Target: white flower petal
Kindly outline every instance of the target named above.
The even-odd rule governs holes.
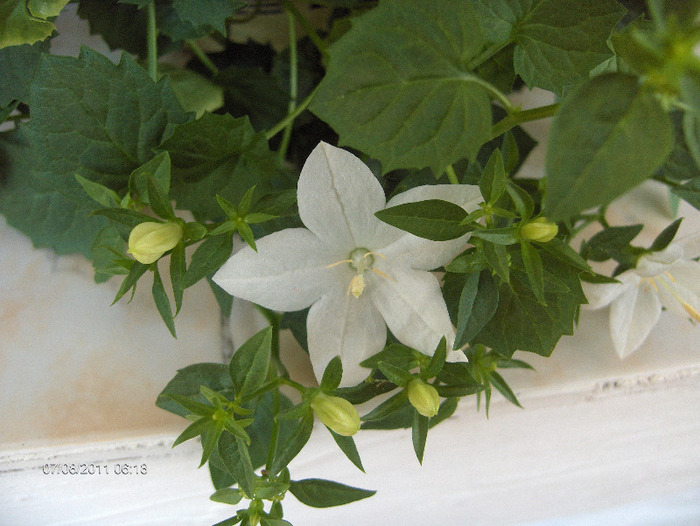
[[[463,250],[470,236],[467,234],[455,240],[443,241],[433,241],[421,238],[406,232],[401,232],[397,239],[383,248],[376,250],[391,260],[393,264],[423,270],[432,270],[449,262]],[[405,203],[433,199],[438,199],[454,203],[463,208],[468,212],[475,210],[483,199],[477,186],[471,185],[425,185],[410,189],[391,198],[387,204],[387,208]],[[399,231],[395,228],[383,222],[379,234],[383,239],[390,238],[384,231]]]
[[[676,263],[668,270],[672,280],[690,291],[695,295],[700,296],[700,262],[683,260]]]
[[[689,235],[682,237],[684,238],[677,239],[674,243],[678,244],[684,251],[684,259],[691,260],[700,257],[700,232]]]
[[[380,351],[384,346],[386,339],[386,325],[366,293],[357,298],[346,294],[346,290],[336,287],[312,306],[307,317],[307,334],[310,357],[315,375],[320,382],[328,362],[336,356],[340,356],[343,368],[341,386],[353,386],[364,380],[371,371],[360,366],[360,362]]]
[[[375,248],[370,246],[375,238],[378,225],[382,223],[373,214],[385,207],[385,198],[383,189],[368,167],[352,154],[346,151],[321,142],[312,152],[303,166],[298,184],[298,204],[301,221],[320,239],[330,245],[345,248],[349,251],[356,247]]]
[[[682,285],[681,281],[672,280],[668,276],[662,275],[655,280],[655,283],[661,303],[668,311],[682,317],[687,317],[691,316],[697,319],[697,313],[700,313],[700,299],[697,294]]]
[[[643,255],[638,259],[636,269],[637,274],[644,277],[653,277],[667,270],[669,266],[683,258],[684,254],[683,250],[679,244],[671,244],[664,250]]]
[[[639,278],[634,271],[627,271],[616,277],[621,283],[594,283],[582,282],[582,288],[589,303],[581,306],[589,310],[596,310],[607,306],[631,287],[635,287],[639,281]]]
[[[367,292],[371,297],[374,304],[382,315],[392,333],[403,343],[426,354],[432,354],[443,335],[447,338],[449,351],[454,341],[454,330],[436,278],[428,272],[387,265],[381,269],[392,279],[377,276],[367,288]]]
[[[261,305],[267,308],[285,311],[299,310],[309,306],[320,298],[334,281],[339,280],[340,268],[326,268],[327,265],[346,256],[324,244],[308,230],[300,228],[279,231],[257,240],[257,254],[249,247],[244,248],[232,256],[219,270],[213,278],[216,283],[232,295]]]
[[[610,312],[610,330],[615,349],[620,358],[624,358],[639,348],[647,337],[658,320],[661,312],[661,305],[658,296],[652,287],[646,288],[645,284],[640,284],[640,286],[628,287],[622,295],[613,302]]]

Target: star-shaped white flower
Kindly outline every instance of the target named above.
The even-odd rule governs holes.
[[[589,302],[588,308],[595,309],[610,305],[610,328],[613,344],[620,358],[624,358],[639,348],[647,337],[658,320],[663,307],[671,312],[700,321],[700,262],[694,260],[700,256],[700,233],[672,243],[664,250],[643,255],[639,258],[636,268],[628,270],[616,277],[620,283],[606,284],[584,284],[584,290]]]
[[[300,217],[306,228],[295,228],[279,231],[257,240],[258,253],[247,247],[234,254],[214,277],[214,281],[233,296],[251,301],[273,310],[294,311],[311,306],[307,320],[308,347],[315,374],[320,379],[329,361],[339,354],[343,367],[342,386],[354,385],[363,380],[369,372],[358,364],[381,350],[385,346],[387,325],[401,342],[427,354],[432,354],[443,335],[450,344],[454,339],[454,330],[436,277],[428,272],[450,261],[465,245],[468,235],[455,240],[436,242],[420,238],[381,222],[374,214],[388,206],[429,199],[441,199],[460,205],[468,211],[474,210],[482,199],[477,186],[468,185],[432,185],[417,187],[392,198],[387,204],[382,187],[368,168],[357,158],[348,152],[321,142],[309,156],[302,170],[298,184],[298,205]],[[448,359],[453,361],[465,360],[464,354],[450,350]]]

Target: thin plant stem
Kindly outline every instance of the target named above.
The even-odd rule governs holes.
[[[157,69],[157,32],[156,19],[155,0],[152,0],[147,7],[147,59],[149,75],[154,82],[157,82],[158,78]]]
[[[283,4],[286,10],[294,16],[302,27],[311,41],[322,55],[325,57],[327,56],[327,45],[319,36],[316,31],[307,20],[292,1],[284,0]]]
[[[510,40],[504,43],[497,43],[484,50],[482,53],[469,62],[468,66],[467,66],[470,71],[472,71],[482,64],[495,55],[500,51],[509,45],[510,45],[511,41]]]
[[[290,3],[285,1],[286,13],[288,23],[289,45],[289,80],[290,88],[289,92],[288,115],[293,114],[296,108],[298,92],[298,81],[297,77],[298,71],[297,43],[296,38],[296,21],[294,16],[288,7]],[[290,120],[285,127],[282,139],[278,153],[280,161],[285,159],[293,128],[294,120]]]
[[[558,111],[560,104],[557,103],[549,105],[535,108],[528,110],[517,110],[507,116],[493,126],[489,140],[493,140],[521,123],[552,117]]]
[[[318,89],[318,85],[302,102],[298,104],[295,110],[266,132],[266,139],[269,140],[283,130],[284,130],[288,123],[292,121],[304,111],[310,103]]]
[[[450,164],[445,168],[445,172],[447,176],[450,183],[453,184],[460,184],[458,178],[452,165]]]
[[[198,59],[213,75],[219,75],[219,70],[216,66],[196,42],[192,40],[187,40],[186,43],[193,53]]]
[[[518,111],[506,96],[492,84],[475,75],[470,75],[463,80],[465,80],[478,85],[487,90],[504,108],[509,114],[515,113]]]

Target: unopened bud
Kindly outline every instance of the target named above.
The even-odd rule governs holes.
[[[419,379],[414,379],[409,382],[407,386],[408,396],[409,401],[414,408],[422,415],[429,418],[435,416],[439,411],[440,398],[436,389],[431,385]]]
[[[360,428],[360,418],[358,413],[354,406],[348,401],[342,398],[328,395],[319,391],[311,401],[310,406],[321,422],[337,434],[344,436],[353,436]]]
[[[540,217],[528,222],[520,228],[520,234],[523,239],[538,242],[548,242],[556,236],[558,232],[558,226],[553,222],[544,217]]]
[[[172,222],[164,223],[148,222],[144,222],[133,228],[130,234],[128,244],[128,252],[138,261],[144,264],[149,264],[154,262],[160,258],[164,253],[172,249],[179,243],[183,236],[183,230],[180,224]]]

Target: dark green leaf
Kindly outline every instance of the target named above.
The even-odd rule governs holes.
[[[670,120],[653,93],[641,87],[636,77],[619,74],[606,74],[592,79],[564,101],[551,128],[546,162],[547,184],[544,207],[546,215],[555,220],[570,218],[588,208],[606,204],[652,175],[671,151],[674,138]]]
[[[700,177],[693,179],[679,187],[673,187],[672,192],[680,197],[697,209],[700,210]]]
[[[148,178],[154,178],[162,191],[166,196],[170,189],[171,169],[171,164],[168,152],[163,152],[136,169],[131,174],[129,180],[129,190],[131,194],[136,194],[139,200],[145,204],[149,204],[150,201],[147,182]]]
[[[147,15],[146,10],[140,10],[135,6],[111,0],[80,0],[77,13],[79,17],[89,22],[91,34],[99,34],[112,50],[121,49],[138,56],[145,58],[147,54]]]
[[[148,270],[148,266],[136,261],[134,261],[129,272],[123,281],[112,303],[113,305],[130,290],[135,287],[139,278]]]
[[[589,260],[596,261],[604,261],[611,258],[618,259],[625,253],[631,241],[640,233],[643,228],[642,224],[607,228],[597,233],[588,240],[583,250],[583,257]]]
[[[30,84],[33,80],[37,70],[41,55],[49,51],[48,42],[38,42],[33,45],[27,44],[0,48],[0,70],[2,74],[0,78],[0,107],[8,106],[13,101],[29,102],[28,92]]]
[[[488,265],[506,284],[510,279],[510,256],[505,245],[495,244],[488,242],[482,243],[482,254]]]
[[[352,28],[329,49],[328,71],[311,104],[311,110],[340,133],[340,142],[358,149],[380,160],[384,171],[400,168],[421,168],[429,166],[435,175],[442,174],[446,165],[465,157],[475,157],[480,147],[488,138],[491,120],[489,98],[479,79],[469,68],[469,63],[481,50],[485,42],[471,3],[458,0],[442,0],[436,3],[419,0],[406,0],[402,2],[382,2],[375,9],[353,20]]]
[[[430,419],[429,424],[430,429],[437,425],[451,416],[455,411],[457,407],[459,402],[459,398],[449,398],[442,402],[439,409],[438,414]]]
[[[474,230],[471,235],[498,245],[510,245],[516,243],[518,240],[516,236],[517,234],[517,227],[504,227],[502,228],[487,228]]]
[[[420,237],[437,241],[441,241],[459,238],[474,228],[470,225],[462,225],[461,223],[469,214],[461,207],[448,201],[434,199],[403,204],[380,210],[374,214],[384,222]]]
[[[413,379],[413,375],[409,372],[386,362],[379,362],[378,369],[392,382],[398,386],[404,386]]]
[[[272,327],[267,327],[254,335],[238,348],[231,360],[229,367],[229,372],[238,397],[242,397],[253,392],[261,386],[267,376],[271,350]]]
[[[584,271],[590,271],[591,269],[586,260],[581,257],[576,251],[563,241],[557,238],[554,238],[548,242],[539,244],[538,246],[560,261]]]
[[[158,311],[173,337],[176,337],[176,333],[173,318],[170,301],[165,291],[159,271],[157,267],[154,267],[154,278],[152,288],[152,295]]]
[[[383,402],[367,414],[362,417],[363,422],[368,422],[383,419],[404,407],[407,399],[407,394],[406,390],[401,390],[401,391]]]
[[[182,432],[176,439],[173,444],[174,447],[186,441],[212,430],[217,424],[211,419],[206,417],[202,417],[195,421]]]
[[[506,173],[502,156],[500,150],[495,149],[491,155],[485,167],[479,180],[479,186],[484,199],[487,204],[494,204],[498,200],[505,190],[506,178]]]
[[[115,191],[101,184],[95,183],[76,174],[76,179],[83,189],[88,195],[89,197],[104,207],[108,208],[113,207],[118,207],[120,203],[121,199]]]
[[[386,430],[393,429],[408,428],[412,426],[414,415],[416,412],[412,405],[406,400],[402,408],[381,419],[364,422],[362,425],[362,429],[371,429]]]
[[[226,36],[226,19],[232,17],[240,9],[246,5],[246,3],[238,0],[208,0],[205,5],[195,0],[173,0],[172,7],[175,11],[182,22],[192,25],[197,31],[214,29]]]
[[[166,393],[161,395],[177,403],[188,411],[185,415],[211,416],[215,413],[216,409],[211,405],[199,402],[187,396],[175,393]],[[201,385],[200,390],[201,392]]]
[[[197,248],[193,254],[188,268],[183,278],[182,285],[185,289],[193,285],[202,279],[211,275],[221,267],[229,258],[233,249],[233,241],[232,236],[226,235],[222,235],[209,238],[204,241]]]
[[[471,274],[467,279],[460,296],[456,337],[454,344],[455,348],[461,348],[478,334],[495,313],[499,301],[498,288],[489,271]]]
[[[532,197],[526,191],[516,184],[509,180],[506,187],[507,192],[513,201],[517,211],[523,220],[529,219],[532,215],[534,211],[534,203]]]
[[[420,415],[416,410],[414,417],[412,429],[412,440],[415,454],[420,464],[422,464],[429,426],[430,418]]]
[[[133,260],[129,259],[123,254],[124,246],[124,241],[117,230],[114,225],[108,225],[97,234],[94,241],[92,249],[92,261],[95,272],[95,282],[100,283],[105,281],[115,275],[120,275],[127,274],[133,264]]]
[[[439,395],[444,398],[461,397],[467,396],[478,393],[485,388],[481,385],[441,385],[435,387]]]
[[[184,244],[181,240],[173,249],[170,256],[170,275],[176,309],[175,310],[175,316],[179,312],[182,306],[184,289],[182,285],[183,279],[186,270],[185,251]]]
[[[240,487],[248,496],[252,496],[254,492],[255,475],[246,444],[241,438],[233,436],[227,433],[223,433],[218,440],[218,450],[219,456],[228,471],[234,478]]]
[[[358,385],[353,387],[341,388],[336,390],[335,394],[347,400],[354,405],[358,405],[368,401],[375,397],[393,390],[396,388],[395,384],[386,380],[375,380],[371,382],[363,382]]]
[[[320,479],[306,479],[298,481],[291,481],[290,486],[290,492],[302,503],[312,507],[321,508],[343,505],[372,496],[376,491],[362,489],[349,486],[336,482]]]
[[[679,218],[673,222],[660,233],[655,239],[649,249],[651,251],[660,251],[666,249],[675,237],[683,218]]]
[[[298,421],[294,429],[282,448],[277,454],[270,468],[270,472],[272,476],[278,474],[301,450],[308,441],[311,435],[313,428],[313,423],[314,419],[313,412],[309,411],[303,418]]]
[[[416,353],[416,351],[411,348],[401,344],[393,343],[388,346],[383,350],[360,363],[361,367],[377,369],[379,362],[385,362],[405,370],[409,370],[419,365]]]
[[[543,271],[541,258],[536,248],[531,244],[524,240],[521,244],[521,254],[523,262],[528,278],[530,285],[535,296],[539,303],[546,305],[544,294]]]
[[[338,446],[348,459],[359,469],[364,473],[364,470],[360,456],[352,436],[347,436],[339,435],[329,428],[327,428]]]
[[[521,404],[520,404],[515,395],[502,377],[497,372],[493,371],[489,374],[489,380],[490,384],[498,390],[508,401],[517,406],[522,408]]]
[[[209,460],[208,465],[213,486],[216,490],[227,489],[236,483],[235,479],[224,469],[219,467],[213,463],[212,459],[215,454],[218,458],[218,452],[215,452]]]
[[[146,181],[148,192],[149,203],[155,214],[164,219],[171,220],[175,220],[175,215],[166,192],[154,177],[146,177]]]
[[[335,356],[327,365],[320,384],[320,388],[325,391],[332,391],[338,387],[342,378],[342,364],[340,356]]]
[[[240,490],[226,487],[218,489],[215,493],[210,496],[210,500],[221,503],[231,505],[236,505],[242,500],[243,496]]]
[[[177,395],[204,400],[200,393],[200,387],[204,385],[216,391],[220,391],[233,388],[227,367],[223,364],[213,363],[199,363],[180,369],[159,395],[156,404],[160,408],[180,416],[186,416],[191,413],[178,403],[171,399],[167,395]]]
[[[421,377],[424,379],[434,378],[440,371],[445,363],[447,349],[446,338],[443,336],[438,344],[434,353],[425,370],[421,370]]]

